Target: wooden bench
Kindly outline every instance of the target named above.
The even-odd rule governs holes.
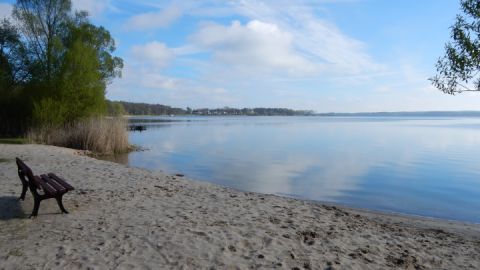
[[[34,208],[30,217],[34,217],[37,216],[40,204],[41,201],[46,199],[55,198],[62,213],[68,213],[64,207],[62,201],[63,195],[69,191],[74,190],[74,188],[63,179],[52,173],[44,174],[38,176],[33,174],[32,170],[20,159],[16,157],[16,163],[18,167],[18,174],[23,186],[21,195],[19,199],[24,200],[26,194],[27,188],[30,190],[34,198]],[[39,193],[38,190],[41,190],[43,194]]]

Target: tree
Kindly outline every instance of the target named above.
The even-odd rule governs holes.
[[[96,26],[90,23],[86,12],[72,12],[71,0],[17,0],[12,13],[17,22],[17,28],[7,21],[0,24],[0,90],[4,92],[19,88],[24,96],[21,101],[25,108],[30,111],[30,117],[21,121],[32,120],[40,125],[56,125],[68,123],[78,119],[102,114],[106,112],[105,88],[108,83],[115,77],[120,76],[123,65],[122,59],[111,55],[115,49],[115,43],[109,32],[105,28]],[[9,109],[0,110],[0,120],[7,120],[18,113]],[[14,108],[12,101],[0,95],[0,104],[5,103],[11,104],[8,108]]]
[[[21,41],[21,37],[17,27],[5,19],[0,22],[0,124],[0,134],[4,136],[13,136],[22,132],[26,127],[23,120],[27,118],[31,112],[31,108],[28,103],[28,99],[23,94],[21,85],[28,77],[28,72],[25,64],[26,51]]]
[[[0,94],[7,95],[9,90],[13,90],[14,86],[26,79],[28,73],[25,69],[23,62],[25,55],[25,49],[20,40],[20,35],[17,28],[6,19],[3,19],[0,23]]]
[[[480,0],[460,0],[462,14],[457,15],[455,23],[451,28],[451,41],[445,45],[445,55],[438,59],[436,66],[437,73],[431,80],[433,85],[440,90],[448,94],[452,94],[468,91],[480,91]]]
[[[71,2],[67,0],[17,0],[13,10],[13,17],[20,22],[20,29],[31,57],[32,65],[34,62],[36,68],[34,74],[39,80],[50,82],[55,73],[55,69],[59,67],[59,62],[64,49],[62,45],[61,38],[66,32],[66,26],[71,18]]]
[[[120,76],[120,69],[123,65],[122,59],[110,55],[115,49],[114,41],[109,32],[102,27],[97,27],[89,23],[85,12],[76,13],[74,20],[68,22],[66,34],[62,43],[66,49],[62,57],[56,80],[59,90],[54,96],[58,107],[65,108],[61,112],[64,122],[71,122],[77,119],[87,117],[98,115],[105,113],[107,108],[105,97],[105,92],[106,86],[113,77]]]
[[[107,111],[109,116],[121,116],[127,114],[127,113],[124,108],[124,107],[121,102],[115,101],[111,101],[107,100]]]

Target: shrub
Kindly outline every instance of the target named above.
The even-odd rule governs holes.
[[[30,142],[46,144],[82,150],[88,150],[98,154],[110,154],[127,152],[133,149],[128,140],[127,120],[122,118],[101,118],[99,117],[76,121],[70,124],[66,124],[62,126],[45,126],[30,130],[27,136]]]

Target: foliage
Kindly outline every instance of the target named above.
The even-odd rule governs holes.
[[[107,100],[107,115],[112,116],[122,116],[126,114],[127,114],[121,102]]]
[[[16,27],[6,19],[0,25],[0,119],[5,125],[0,128],[0,134],[16,135],[26,130],[30,125],[43,126],[61,126],[80,119],[102,115],[106,113],[105,89],[107,84],[115,77],[121,75],[122,59],[112,56],[115,49],[114,40],[105,28],[96,26],[88,22],[87,12],[73,12],[70,0],[17,0],[12,15],[17,22]]]
[[[277,115],[282,116],[305,115],[313,115],[313,111],[303,110],[295,110],[284,108],[242,108],[244,109],[226,107],[222,108],[212,109],[205,108],[201,109],[192,109],[188,107],[185,109],[172,107],[170,106],[158,104],[135,103],[122,101],[114,102],[109,103],[117,103],[123,105],[126,114],[135,115],[207,115],[242,115],[259,116],[266,115],[273,116]]]
[[[197,115],[237,115],[260,116],[279,116],[312,115],[314,111],[302,110],[296,110],[285,108],[244,108],[242,109],[225,107],[224,108],[212,109],[198,109],[192,110],[192,114]]]
[[[480,91],[480,1],[476,0],[460,0],[462,14],[457,15],[455,23],[451,28],[451,39],[453,40],[445,45],[445,55],[438,60],[436,65],[437,71],[437,75],[430,79],[435,87],[448,94],[460,93],[466,91]]]
[[[26,55],[26,51],[23,45],[20,41],[20,35],[17,28],[10,22],[6,19],[3,19],[0,23],[0,93],[4,95],[8,94],[8,91],[12,91],[17,83],[24,80],[29,73],[24,69],[26,68],[22,63],[24,62]]]
[[[45,81],[50,84],[61,64],[62,56],[66,48],[63,45],[61,40],[63,35],[67,34],[66,27],[68,21],[72,19],[70,14],[71,8],[71,2],[63,0],[17,0],[12,15],[20,24],[19,28],[28,51],[29,62],[31,69],[32,80]]]
[[[138,103],[119,101],[118,103],[122,105],[125,110],[127,114],[134,115],[160,115],[181,114],[185,114],[185,110],[178,108],[171,107],[166,105],[156,104]]]

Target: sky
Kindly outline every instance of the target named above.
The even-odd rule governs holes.
[[[317,112],[414,111],[441,110],[480,110],[480,93],[465,93],[454,96],[444,94],[432,86],[428,78],[434,76],[436,60],[444,54],[444,45],[449,39],[451,26],[459,9],[458,0],[289,0],[256,1],[252,0],[184,0],[180,1],[126,0],[73,0],[73,8],[88,11],[94,24],[106,27],[115,39],[117,48],[114,54],[124,59],[122,78],[116,78],[107,88],[107,99],[162,104],[183,108],[256,107],[281,107],[313,110]],[[13,1],[0,1],[0,17],[9,15]]]

